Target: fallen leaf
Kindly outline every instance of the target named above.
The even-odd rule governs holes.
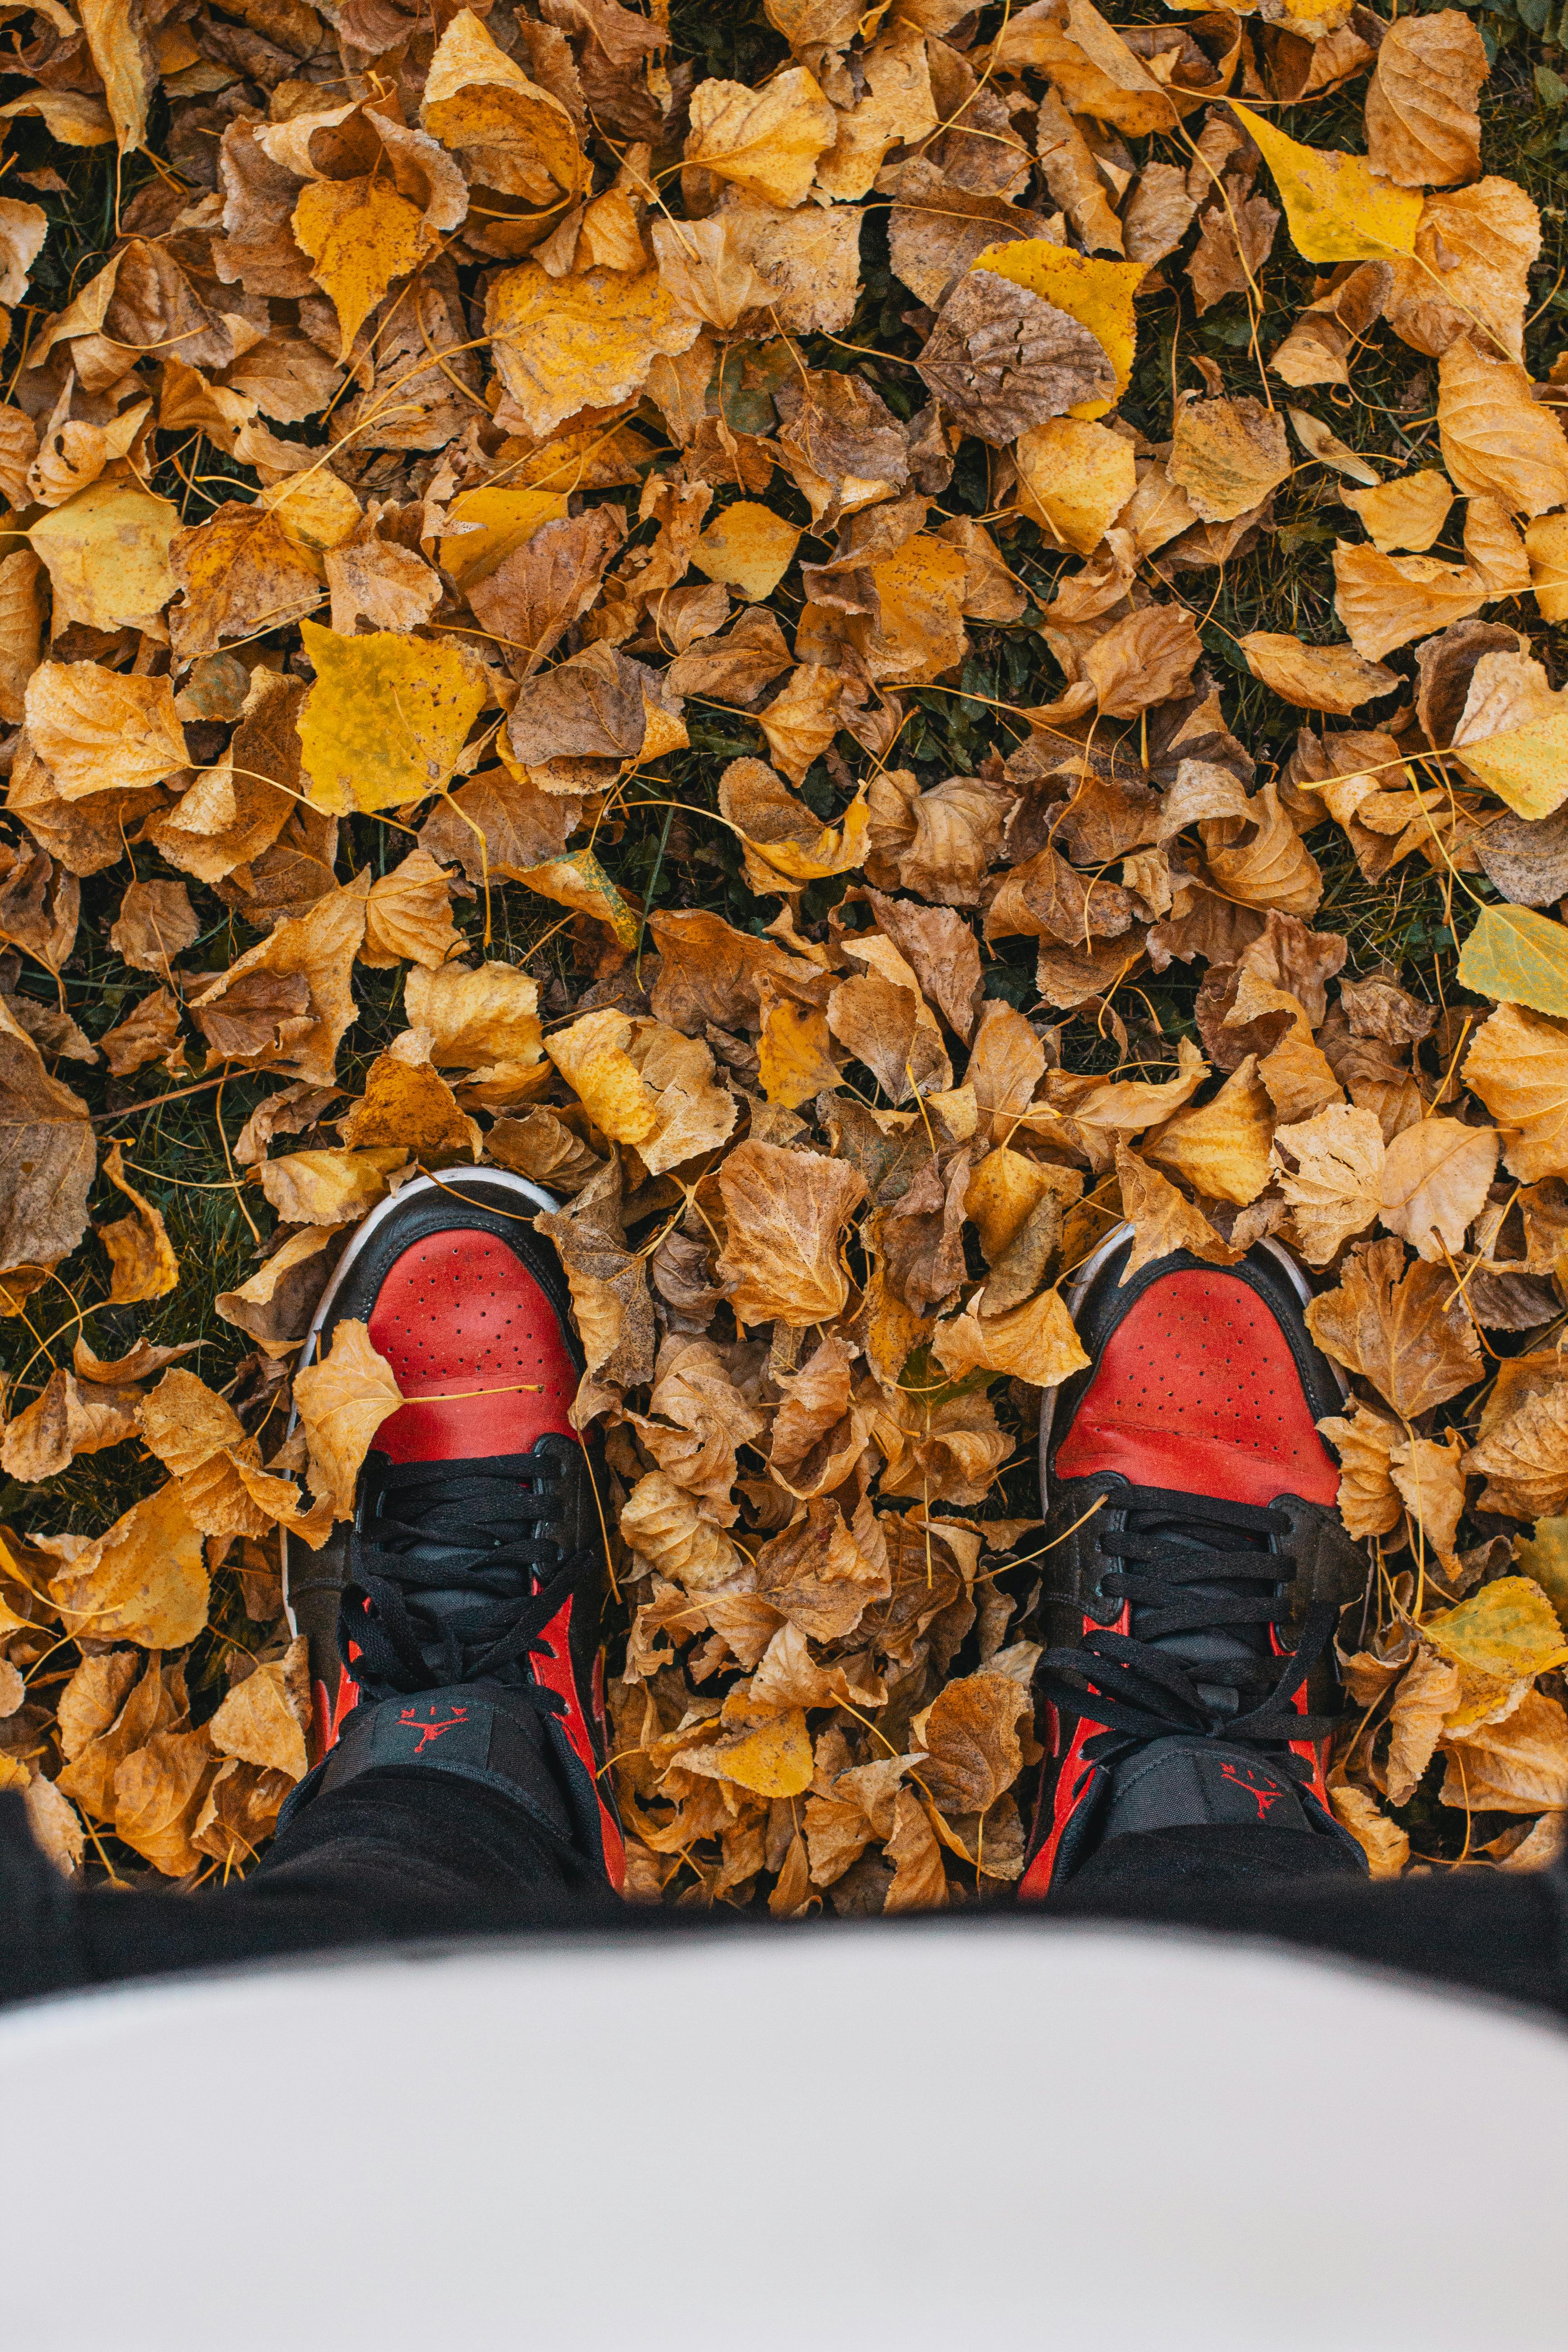
[[[30,677],[25,698],[26,724],[34,747],[49,769],[56,791],[67,801],[110,790],[129,791],[154,784],[184,767],[188,757],[168,677],[151,678],[120,674],[90,662],[45,663]]]
[[[1568,930],[1563,924],[1528,908],[1514,906],[1482,906],[1462,951],[1459,972],[1461,984],[1509,1005],[1525,1006],[1537,1013],[1568,1014]]]
[[[1247,1055],[1208,1104],[1187,1106],[1143,1138],[1142,1155],[1185,1181],[1205,1197],[1246,1207],[1264,1190],[1271,1175],[1270,1145],[1275,1134],[1275,1118],[1270,1098],[1258,1078],[1256,1057]]]
[[[1351,647],[1310,646],[1288,635],[1254,632],[1237,641],[1253,676],[1294,707],[1347,717],[1369,701],[1393,692],[1400,682],[1394,672],[1363,660]]]
[[[336,1325],[327,1356],[295,1375],[294,1394],[309,1452],[310,1492],[331,1503],[334,1520],[349,1519],[353,1514],[355,1484],[365,1455],[382,1422],[401,1406],[404,1397],[386,1361],[374,1348],[363,1322],[345,1318]]]
[[[347,358],[360,326],[394,281],[414,270],[434,248],[435,237],[419,208],[384,179],[371,177],[310,181],[302,188],[292,215],[293,235],[312,263],[311,274],[332,301],[340,324],[339,360]]]
[[[169,1241],[162,1213],[123,1179],[121,1143],[111,1141],[104,1159],[102,1174],[132,1205],[132,1215],[94,1228],[111,1261],[110,1306],[122,1306],[157,1298],[177,1288],[180,1278],[180,1264]]]
[[[1496,497],[1511,513],[1537,516],[1568,502],[1568,441],[1553,411],[1532,401],[1529,375],[1511,360],[1493,358],[1478,351],[1467,336],[1450,343],[1438,362],[1437,418],[1444,463],[1459,493],[1469,498]]]
[[[773,592],[793,561],[800,532],[765,507],[743,499],[729,507],[700,536],[693,546],[691,561],[708,578],[732,587],[750,603],[761,602]]]
[[[566,280],[554,280],[535,262],[525,261],[494,278],[486,299],[486,332],[493,338],[497,369],[530,434],[542,440],[584,407],[611,407],[642,391],[657,356],[681,354],[697,340],[702,321],[679,310],[654,269],[636,275],[595,268]]]
[[[1395,1412],[1407,1421],[1456,1395],[1479,1377],[1483,1360],[1451,1273],[1418,1261],[1406,1266],[1403,1244],[1392,1239],[1359,1246],[1345,1263],[1339,1286],[1312,1299],[1306,1310],[1308,1324],[1320,1349],[1347,1370],[1367,1380]]]
[[[1354,1837],[1366,1857],[1370,1876],[1375,1880],[1399,1877],[1411,1858],[1408,1834],[1382,1811],[1369,1792],[1352,1785],[1331,1785],[1328,1795],[1335,1820]]]
[[[1475,102],[1490,68],[1478,27],[1460,10],[1447,9],[1394,25],[1381,43],[1365,104],[1369,166],[1379,177],[1402,187],[1444,186],[1478,177],[1480,168],[1480,123]]]
[[[1331,1263],[1346,1239],[1365,1230],[1379,1214],[1384,1182],[1384,1142],[1379,1121],[1372,1111],[1341,1103],[1331,1105],[1304,1120],[1278,1128],[1274,1139],[1280,1192],[1291,1208],[1291,1227],[1308,1263],[1318,1267]]]
[[[1384,554],[1405,549],[1424,553],[1441,534],[1453,500],[1453,488],[1441,471],[1428,468],[1400,476],[1378,487],[1344,492],[1343,500],[1358,513],[1375,548]]]
[[[380,1149],[359,1151],[316,1150],[288,1155],[264,1161],[258,1171],[265,1196],[284,1223],[331,1226],[358,1220],[386,1195],[388,1175],[405,1165],[407,1154],[401,1149]]]
[[[700,167],[760,198],[784,208],[799,205],[811,188],[817,159],[837,138],[837,118],[811,72],[793,66],[755,92],[738,82],[705,79],[694,94],[685,152],[687,165]]]
[[[1006,444],[1046,417],[1062,415],[1085,403],[1107,404],[1116,390],[1111,361],[1093,334],[1062,310],[988,267],[977,267],[958,280],[916,362],[924,383],[968,431],[994,445]]]
[[[76,1247],[86,1229],[88,1197],[96,1167],[96,1148],[86,1103],[47,1074],[37,1048],[0,1000],[0,1271],[62,1260]]]
[[[731,1151],[718,1173],[729,1233],[718,1260],[719,1274],[738,1321],[743,1325],[776,1319],[794,1328],[828,1320],[841,1311],[849,1294],[840,1252],[841,1228],[866,1189],[858,1171],[813,1152],[792,1151],[750,1139]]]
[[[68,1631],[89,1633],[97,1641],[127,1640],[150,1649],[177,1648],[195,1639],[207,1621],[209,1586],[201,1538],[190,1520],[176,1486],[170,1484],[131,1508],[106,1532],[75,1553],[50,1580],[49,1594]]]
[[[1532,1689],[1502,1722],[1479,1726],[1461,1738],[1444,1742],[1446,1773],[1438,1796],[1443,1803],[1473,1811],[1536,1812],[1545,1808],[1557,1814],[1568,1804],[1568,1715],[1558,1700]]]
[[[1314,149],[1292,140],[1256,111],[1231,101],[1234,112],[1258,145],[1279,192],[1292,240],[1303,259],[1319,263],[1387,258],[1414,253],[1422,215],[1421,198],[1379,178],[1368,162],[1353,156]]]
[[[306,620],[300,625],[317,676],[298,716],[306,790],[312,804],[338,815],[421,800],[445,785],[486,696],[482,672],[459,648],[377,631],[360,637],[342,637]]]
[[[1189,402],[1178,411],[1167,471],[1201,519],[1226,522],[1258,506],[1292,471],[1282,419],[1254,398]]]
[[[1568,1035],[1553,1021],[1504,1001],[1480,1027],[1463,1062],[1463,1076],[1505,1130],[1502,1158],[1510,1171],[1528,1183],[1568,1170]]]
[[[289,1659],[260,1664],[242,1681],[235,1684],[206,1725],[208,1736],[216,1751],[266,1769],[282,1772],[293,1782],[302,1779],[308,1764],[305,1738],[305,1710],[300,1706],[300,1673],[292,1655]]]
[[[993,1315],[984,1314],[985,1292],[983,1288],[960,1316],[937,1325],[931,1350],[953,1381],[962,1380],[977,1370],[1007,1375],[1043,1390],[1056,1387],[1089,1364],[1060,1295],[1048,1289],[1027,1302]]]
[[[1490,1128],[1468,1126],[1458,1120],[1433,1117],[1404,1130],[1388,1144],[1381,1178],[1380,1213],[1384,1225],[1407,1241],[1424,1260],[1448,1262],[1463,1246],[1466,1234],[1485,1205],[1498,1160],[1498,1136]]]

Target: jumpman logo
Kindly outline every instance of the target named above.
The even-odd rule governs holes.
[[[422,1752],[426,1745],[432,1742],[447,1729],[467,1721],[468,1709],[460,1707],[446,1719],[421,1724],[414,1707],[402,1709],[399,1718],[401,1724],[420,1730],[421,1736],[418,1745],[413,1752],[416,1757]]]
[[[1258,1803],[1259,1821],[1265,1820],[1268,1808],[1280,1792],[1277,1786],[1259,1786],[1252,1780],[1243,1778],[1233,1764],[1227,1761],[1221,1764],[1221,1779],[1252,1795]]]

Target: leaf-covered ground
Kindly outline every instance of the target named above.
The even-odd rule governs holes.
[[[1351,1380],[1331,1436],[1369,1583],[1340,1630],[1350,1707],[1331,1763],[1333,1802],[1379,1871],[1538,1862],[1568,1803],[1568,1383],[1561,1361],[1568,1205],[1568,729],[1555,625],[1568,612],[1561,58],[1551,9],[1132,11],[1114,26],[1086,0],[661,7],[580,0],[407,14],[392,0],[42,1],[15,13],[3,98],[0,594],[0,1303],[5,1308],[0,1763],[62,1867],[184,1886],[247,1868],[306,1759],[301,1662],[280,1613],[277,1529],[320,1541],[396,1387],[361,1333],[294,1381],[296,1346],[347,1234],[408,1174],[489,1160],[547,1184],[589,1361],[576,1416],[603,1432],[616,1521],[607,1624],[615,1775],[640,1897],[867,1911],[995,1898],[1016,1878],[1038,1752],[1032,1735],[1039,1396],[1081,1360],[1060,1286],[1116,1221],[1221,1265],[1276,1233],[1313,1267],[1317,1338]]]

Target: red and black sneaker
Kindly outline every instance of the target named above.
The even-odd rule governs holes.
[[[291,1625],[310,1642],[317,1767],[295,1795],[302,1801],[372,1766],[412,1764],[460,1775],[513,1796],[620,1886],[625,1852],[607,1781],[599,1625],[605,1556],[601,1475],[568,1420],[584,1360],[570,1321],[568,1289],[554,1253],[533,1231],[533,1215],[556,1204],[535,1186],[501,1171],[414,1180],[365,1220],[346,1249],[313,1321],[303,1360],[326,1353],[342,1320],[362,1320],[407,1401],[380,1426],[359,1478],[355,1514],[320,1552],[285,1546],[285,1597]]]
[[[1123,1283],[1132,1239],[1123,1225],[1098,1249],[1068,1297],[1089,1366],[1045,1401],[1040,1465],[1047,1508],[1040,1738],[1049,1749],[1020,1894],[1038,1899],[1081,1870],[1111,1842],[1215,1824],[1294,1833],[1295,1853],[1275,1849],[1278,1867],[1364,1867],[1359,1848],[1331,1815],[1321,1767],[1337,1688],[1329,1647],[1338,1608],[1362,1589],[1366,1562],[1337,1517],[1337,1467],[1315,1424],[1342,1402],[1336,1374],[1311,1340],[1303,1312],[1311,1292],[1288,1251],[1268,1240],[1224,1272],[1182,1252],[1151,1263]]]

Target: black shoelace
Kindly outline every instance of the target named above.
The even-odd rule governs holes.
[[[542,1713],[560,1713],[565,1702],[533,1680],[526,1661],[544,1646],[541,1635],[573,1592],[581,1560],[563,1555],[553,1527],[562,1513],[563,1464],[537,1454],[474,1461],[393,1465],[373,1453],[366,1462],[359,1516],[358,1580],[345,1588],[340,1638],[353,1676],[370,1691],[406,1693],[487,1678],[521,1690]]]
[[[1334,1717],[1298,1713],[1293,1702],[1333,1630],[1334,1611],[1322,1603],[1308,1610],[1295,1650],[1279,1654],[1269,1635],[1285,1608],[1281,1590],[1295,1579],[1289,1521],[1281,1511],[1154,1488],[1118,1488],[1099,1517],[1098,1549],[1109,1564],[1098,1589],[1107,1602],[1129,1604],[1130,1632],[1096,1631],[1078,1647],[1051,1648],[1040,1662],[1039,1686],[1058,1706],[1106,1725],[1110,1736],[1085,1743],[1089,1759],[1131,1742],[1179,1734],[1268,1746],[1291,1777],[1308,1778],[1309,1767],[1289,1752],[1289,1741],[1320,1739],[1332,1728]]]

